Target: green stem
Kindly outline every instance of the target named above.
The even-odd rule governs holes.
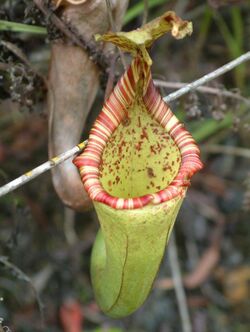
[[[222,16],[218,13],[214,14],[214,18],[217,24],[221,34],[225,42],[229,52],[231,58],[235,58],[239,56],[244,53],[243,44],[244,35],[243,32],[243,23],[241,15],[241,12],[239,8],[234,8],[231,12],[231,20],[233,29],[232,33]],[[234,74],[236,83],[239,88],[242,89],[244,88],[245,80],[245,64],[240,65],[234,69]]]
[[[27,33],[44,35],[48,33],[47,32],[46,28],[38,26],[25,24],[14,22],[2,20],[0,20],[0,31],[7,31],[18,32]]]
[[[125,25],[134,19],[138,16],[143,13],[144,9],[144,1],[140,1],[140,2],[133,6],[134,7],[129,8],[124,18],[123,23]],[[168,0],[149,0],[148,3],[148,10],[157,6],[168,2]]]
[[[199,128],[193,131],[192,135],[197,142],[199,142],[203,141],[214,134],[222,130],[223,129],[228,128],[232,126],[233,118],[231,114],[227,114],[224,119],[220,121],[213,119],[206,120],[203,124],[199,126]]]

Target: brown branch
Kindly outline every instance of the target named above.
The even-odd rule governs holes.
[[[94,41],[86,41],[83,36],[78,33],[76,28],[72,26],[68,23],[66,23],[62,20],[50,9],[46,6],[43,0],[32,0],[38,8],[44,15],[47,18],[53,23],[55,27],[61,31],[63,35],[70,39],[73,43],[85,50],[89,54],[89,58],[95,63],[96,63],[103,72],[106,73],[108,68],[110,64],[109,57],[103,53],[101,49],[97,47],[97,45]]]

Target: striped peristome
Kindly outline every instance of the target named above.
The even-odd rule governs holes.
[[[183,195],[193,174],[202,168],[202,163],[199,156],[200,154],[198,147],[191,135],[184,127],[172,112],[169,107],[163,100],[153,83],[150,71],[145,69],[146,65],[139,56],[132,61],[131,65],[121,78],[114,89],[110,96],[106,101],[100,114],[97,118],[92,128],[89,138],[87,147],[82,154],[75,158],[74,163],[79,169],[84,186],[91,199],[108,205],[116,209],[136,209],[144,206],[148,204],[157,204],[174,198],[179,195]],[[127,198],[115,197],[109,194],[103,187],[99,178],[99,169],[103,151],[108,140],[126,116],[128,108],[133,104],[136,94],[138,94],[138,85],[140,81],[144,81],[141,99],[149,113],[166,131],[172,138],[179,149],[181,156],[181,161],[178,173],[172,181],[167,187],[152,194],[147,194],[139,197]],[[148,73],[147,77],[143,77],[144,72]]]

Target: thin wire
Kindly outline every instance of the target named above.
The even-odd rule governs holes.
[[[0,197],[14,190],[33,179],[54,167],[60,164],[66,160],[72,157],[77,153],[82,151],[85,147],[87,143],[87,140],[78,145],[60,155],[55,157],[23,175],[1,187],[0,188]],[[250,51],[237,58],[214,71],[187,85],[173,93],[172,93],[162,99],[166,102],[170,102],[177,99],[183,95],[212,80],[218,77],[231,70],[242,63],[250,60]]]
[[[241,56],[226,64],[214,71],[210,73],[205,75],[199,79],[193,82],[188,84],[182,88],[174,92],[163,98],[164,101],[168,103],[195,89],[200,86],[218,77],[231,70],[242,63],[247,61],[250,60],[250,51]]]
[[[51,169],[65,161],[76,154],[82,151],[85,147],[87,143],[87,140],[67,151],[49,160],[30,171],[29,171],[12,181],[5,185],[1,187],[0,188],[0,197],[16,189],[47,171]]]

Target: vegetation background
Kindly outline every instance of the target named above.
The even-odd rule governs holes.
[[[178,258],[174,263],[181,267],[187,300],[181,304],[176,301],[168,255],[164,258],[154,289],[143,307],[130,317],[120,320],[109,319],[100,312],[95,304],[89,274],[89,266],[91,247],[99,224],[94,212],[74,213],[63,205],[54,191],[49,173],[45,174],[14,192],[0,198],[0,316],[3,320],[2,331],[8,326],[11,331],[61,331],[72,332],[89,331],[174,332],[183,330],[179,313],[180,305],[188,308],[193,332],[247,332],[250,328],[250,267],[249,263],[250,209],[250,172],[249,168],[250,144],[250,66],[248,61],[210,83],[209,87],[194,91],[172,103],[172,109],[185,124],[200,144],[205,169],[196,175],[177,220],[175,229]],[[48,72],[50,52],[50,39],[54,39],[58,32],[48,18],[43,15],[30,0],[1,0],[0,5],[0,182],[1,186],[21,174],[47,160],[47,127],[46,90],[43,79]],[[175,10],[178,15],[193,22],[194,34],[179,43],[168,37],[159,40],[151,51],[154,62],[152,73],[164,97],[185,82],[190,82],[250,50],[250,1],[234,1],[151,0],[147,1],[130,1],[122,29],[129,30],[139,27],[147,13],[149,20],[168,10]],[[102,105],[105,89],[100,87],[96,100],[89,116],[83,138],[87,137],[88,131]],[[116,70],[119,75],[123,70],[119,63]],[[148,2],[148,13],[144,8]]]

